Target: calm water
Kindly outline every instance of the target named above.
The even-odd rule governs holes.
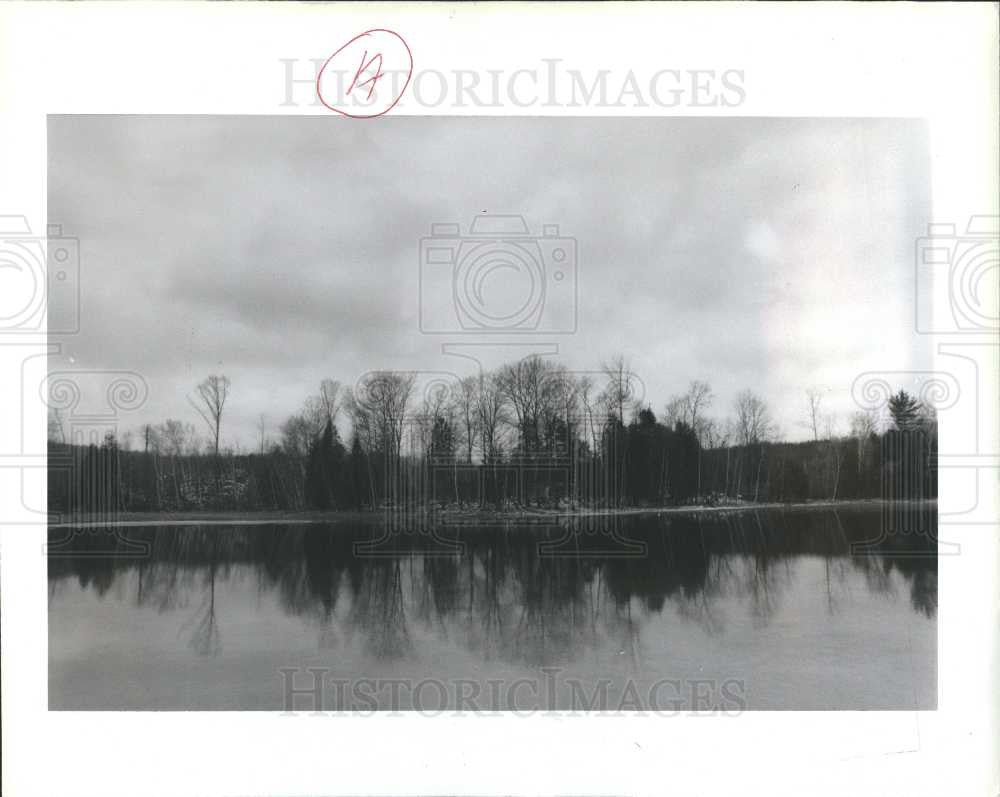
[[[284,709],[292,688],[295,709],[521,708],[686,710],[793,709],[931,709],[936,707],[937,554],[924,535],[880,535],[885,522],[879,509],[744,512],[723,517],[636,516],[610,521],[441,530],[435,538],[413,533],[383,535],[382,526],[345,523],[308,525],[134,527],[114,531],[50,530],[49,590],[49,700],[51,709]]]

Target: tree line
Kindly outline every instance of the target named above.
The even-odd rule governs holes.
[[[749,389],[738,394],[726,419],[711,415],[716,397],[709,383],[697,380],[667,401],[659,415],[639,398],[639,379],[623,356],[604,364],[598,373],[581,375],[537,355],[448,384],[418,389],[416,373],[371,371],[349,390],[330,378],[270,435],[266,417],[259,417],[255,450],[245,451],[220,445],[231,384],[224,375],[211,375],[198,385],[190,400],[208,432],[201,438],[193,425],[172,419],[120,439],[108,434],[101,444],[81,445],[66,439],[57,413],[50,417],[49,507],[58,512],[184,511],[217,509],[285,511],[447,506],[467,508],[595,508],[859,499],[864,498],[919,499],[936,497],[937,426],[934,411],[901,389],[889,399],[886,418],[875,412],[857,411],[842,431],[835,416],[823,411],[823,394],[806,390],[801,423],[812,433],[811,441],[785,442],[765,399]],[[343,441],[338,422],[343,418],[351,430]]]

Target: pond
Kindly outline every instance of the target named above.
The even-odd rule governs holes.
[[[153,526],[49,530],[49,707],[54,710],[422,710],[584,710],[735,713],[742,710],[869,709],[908,710],[936,708],[937,549],[932,534],[885,532],[898,526],[883,508],[839,508],[647,515],[468,525],[396,517],[307,524]]]

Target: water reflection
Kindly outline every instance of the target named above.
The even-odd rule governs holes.
[[[461,544],[444,552],[419,534],[395,538],[389,556],[357,555],[355,543],[379,538],[378,527],[333,525],[204,526],[128,528],[127,540],[148,543],[148,557],[89,556],[88,552],[129,545],[105,532],[76,534],[49,562],[50,618],[68,609],[59,602],[62,591],[75,583],[82,592],[183,620],[177,624],[189,656],[218,657],[256,608],[240,598],[240,611],[222,611],[216,594],[250,582],[255,599],[273,598],[284,616],[306,622],[318,651],[359,653],[359,661],[394,662],[447,656],[455,647],[489,670],[491,662],[535,668],[580,663],[590,651],[612,649],[626,671],[641,673],[664,643],[658,637],[653,651],[646,650],[645,628],[668,609],[707,638],[725,638],[733,604],[746,608],[753,629],[768,629],[777,611],[793,611],[804,590],[821,590],[827,616],[835,617],[861,584],[868,598],[904,598],[911,614],[933,619],[937,607],[936,548],[925,537],[906,535],[880,539],[881,517],[876,511],[832,511],[735,513],[724,517],[636,516],[621,520],[621,532],[645,548],[644,555],[609,556],[607,537],[570,521],[548,526],[477,528],[453,532]],[[819,582],[796,583],[806,562],[823,568]],[[281,646],[275,638],[259,644]]]

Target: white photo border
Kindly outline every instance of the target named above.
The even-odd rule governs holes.
[[[996,413],[941,419],[941,450],[955,466],[940,481],[941,538],[961,541],[961,555],[939,558],[939,709],[931,712],[747,712],[738,717],[478,716],[283,716],[276,712],[48,712],[45,532],[19,505],[23,482],[43,472],[45,417],[41,398],[23,405],[21,390],[2,393],[0,569],[2,628],[3,793],[12,795],[377,794],[656,794],[664,792],[794,794],[984,794],[997,792],[997,506],[1000,453]],[[506,70],[505,74],[555,58],[574,68],[650,75],[662,69],[741,71],[745,98],[738,106],[556,107],[399,106],[391,114],[910,117],[927,119],[932,139],[934,221],[960,223],[975,215],[997,215],[997,8],[995,4],[427,4],[197,4],[170,3],[6,4],[0,10],[0,214],[22,214],[43,231],[46,220],[46,117],[50,114],[331,114],[324,106],[285,103],[285,60],[323,59],[363,30],[390,29],[405,37],[418,70]],[[964,347],[981,361],[978,384],[964,384],[987,410],[998,406],[996,340],[969,338],[943,338],[935,345]],[[19,385],[25,359],[47,352],[44,335],[0,335],[3,385]],[[971,470],[980,496],[974,518],[950,526],[945,518],[958,507]],[[378,119],[344,119],[343,124],[378,124]]]

